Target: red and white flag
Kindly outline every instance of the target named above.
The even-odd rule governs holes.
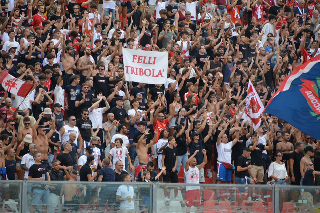
[[[12,76],[5,70],[1,73],[0,79],[0,83],[5,90],[10,93],[21,97],[26,97],[34,85],[26,82],[22,80],[19,80],[19,79]]]
[[[304,63],[306,63],[311,57],[307,50],[304,48],[302,48],[303,62]]]
[[[252,121],[254,130],[255,130],[260,126],[261,120],[260,116],[263,112],[264,111],[264,107],[257,93],[250,80],[249,80],[247,92],[246,103],[246,109],[244,115],[244,121],[246,120],[250,120]]]

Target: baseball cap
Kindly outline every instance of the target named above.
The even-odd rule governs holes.
[[[93,152],[93,150],[92,145],[91,147],[90,145],[86,147],[86,151],[90,154],[94,153]]]
[[[29,146],[29,150],[31,148],[36,148],[38,147],[34,144],[30,144]]]
[[[191,136],[192,139],[195,135],[196,136],[200,134],[196,131],[194,131]]]
[[[28,143],[30,143],[31,145],[32,141],[32,135],[28,134],[24,137],[23,142]]]
[[[11,43],[10,45],[9,43],[8,49],[13,48],[17,48],[19,46],[15,43]]]
[[[56,103],[52,106],[55,107],[62,107],[62,105],[58,103]]]

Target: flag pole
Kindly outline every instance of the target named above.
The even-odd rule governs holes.
[[[26,98],[30,93],[30,92],[34,90],[30,90],[28,93],[17,107],[19,108]]]

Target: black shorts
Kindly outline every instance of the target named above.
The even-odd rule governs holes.
[[[213,152],[211,143],[204,143],[204,147],[207,152],[206,154],[207,156],[208,161],[212,159]]]
[[[177,171],[173,172],[169,171],[171,172],[167,171],[165,176],[164,174],[163,177],[163,182],[169,182],[169,178],[171,182],[172,183],[177,183],[179,182],[178,175]]]

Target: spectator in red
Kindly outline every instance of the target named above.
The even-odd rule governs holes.
[[[44,14],[44,7],[45,6],[42,5],[38,6],[38,13],[34,15],[33,14],[31,25],[33,25],[33,29],[34,29],[39,26],[42,28],[43,28],[42,23],[43,21],[47,20],[47,16],[45,15]]]
[[[14,119],[14,115],[13,117],[15,111],[15,107],[12,107],[12,102],[11,98],[6,98],[5,101],[5,105],[2,109],[6,111],[7,113],[7,119]]]

